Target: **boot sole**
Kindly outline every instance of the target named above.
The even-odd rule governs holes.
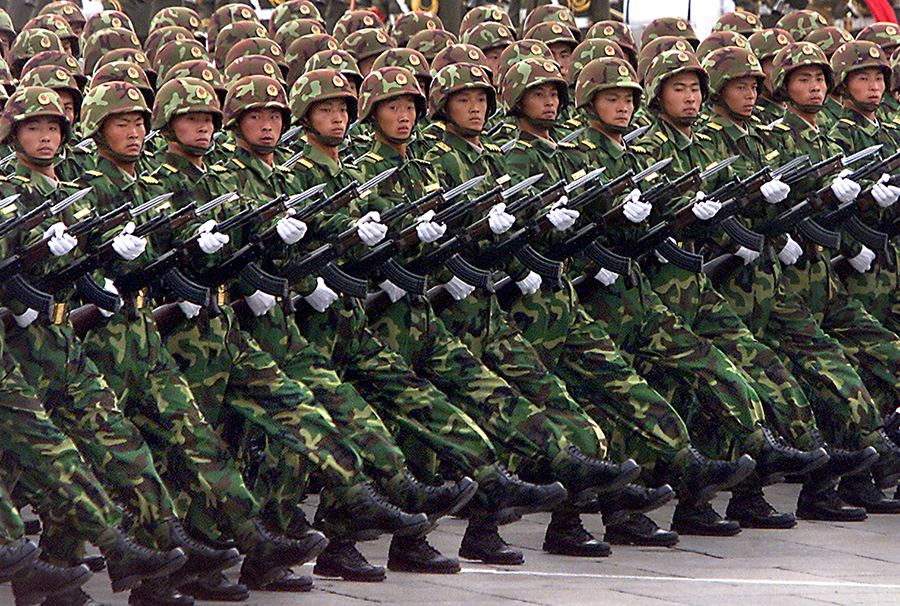
[[[748,477],[756,467],[756,462],[746,454],[737,460],[738,467],[732,475],[723,482],[716,484],[712,484],[701,488],[695,499],[699,502],[709,502],[719,492],[735,486]]]
[[[722,537],[732,537],[740,534],[741,530],[739,526],[735,531],[721,532],[717,532],[712,529],[699,529],[683,528],[673,524],[671,529],[680,535],[697,536]]]
[[[809,521],[851,522],[861,522],[867,520],[867,516],[864,511],[862,516],[855,514],[851,516],[847,515],[833,514],[828,512],[824,512],[820,514],[816,512],[803,512],[799,510],[797,512],[797,518]]]
[[[40,548],[34,543],[29,541],[19,548],[19,559],[6,568],[0,571],[0,582],[5,582],[11,579],[13,575],[26,566],[31,564],[37,560],[41,552]]]
[[[143,580],[158,578],[170,575],[182,567],[188,559],[182,551],[180,556],[173,559],[165,566],[148,574],[142,575],[132,575],[121,579],[111,580],[112,589],[113,593],[118,593],[136,588]],[[109,561],[106,568],[109,569]],[[181,550],[176,548],[180,553]]]
[[[634,514],[645,513],[655,510],[664,505],[675,498],[675,492],[669,485],[663,485],[669,487],[668,491],[663,492],[654,499],[643,506],[639,508],[631,509],[623,509],[612,512],[608,516],[604,514],[602,518],[605,526],[615,526],[621,523],[630,516]]]
[[[577,493],[569,499],[575,508],[582,507],[589,503],[600,495],[606,493],[613,492],[622,488],[634,481],[641,474],[641,468],[636,462],[631,461],[632,466],[626,469],[613,481],[607,484],[601,486],[588,488]]]
[[[495,565],[523,565],[525,561],[524,555],[520,553],[515,557],[511,556],[507,558],[499,557],[495,558],[485,554],[472,553],[460,548],[458,553],[459,557],[468,560]]]
[[[633,534],[628,534],[607,531],[604,536],[604,541],[612,545],[625,545],[638,546],[661,547],[672,547],[678,543],[678,537],[677,533],[670,534],[660,529],[664,534],[659,535],[659,538],[655,540],[651,538]]]
[[[536,513],[551,511],[564,502],[568,497],[568,493],[560,483],[561,492],[547,499],[541,503],[531,506],[515,506],[502,509],[497,513],[497,523],[502,526],[519,520],[525,515]]]
[[[467,486],[465,490],[461,492],[456,502],[450,507],[442,511],[435,512],[428,515],[429,522],[433,524],[440,518],[448,516],[452,516],[459,512],[462,508],[466,506],[478,490],[478,483],[473,480],[470,485]]]
[[[81,574],[64,586],[52,592],[48,592],[45,590],[39,590],[28,593],[24,595],[15,595],[15,602],[16,606],[36,606],[42,603],[47,597],[79,588],[85,584],[94,574],[85,566]]]
[[[459,573],[461,569],[458,562],[454,562],[452,566],[448,564],[447,565],[430,567],[413,564],[402,561],[393,561],[389,558],[387,565],[388,570],[399,572],[427,574],[455,574]]]
[[[196,570],[189,572],[182,572],[183,568],[175,572],[172,576],[172,583],[177,587],[191,582],[200,576],[211,574],[226,570],[238,565],[241,561],[242,557],[236,550],[235,555],[215,565],[201,570]],[[190,557],[187,563],[185,567],[189,564]],[[183,576],[183,579],[178,578]]]
[[[339,578],[346,581],[370,583],[381,582],[387,578],[382,568],[379,574],[373,574],[367,575],[361,574],[343,573],[339,571],[329,569],[322,567],[317,564],[313,569],[313,573],[324,578]]]

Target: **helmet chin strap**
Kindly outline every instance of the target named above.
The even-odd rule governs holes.
[[[850,99],[850,104],[862,112],[869,113],[875,112],[879,107],[881,103],[880,101],[877,103],[861,102],[856,99],[848,92],[845,94],[845,98]]]
[[[613,133],[622,135],[626,134],[632,130],[630,125],[623,126],[612,124],[602,120],[598,116],[598,120],[603,126],[603,127]]]
[[[737,123],[743,123],[748,121],[751,119],[752,113],[744,115],[734,111],[730,107],[725,101],[720,98],[716,98],[713,102],[715,106],[721,108],[731,120]]]
[[[377,120],[373,120],[373,128],[383,137],[389,142],[395,145],[400,145],[407,144],[412,138],[412,130],[410,136],[403,138],[393,137],[388,135],[381,127]]]
[[[345,136],[340,137],[323,135],[316,130],[305,118],[302,122],[303,129],[327,147],[339,147],[345,139],[346,133],[345,129]]]
[[[135,164],[140,158],[140,154],[132,155],[128,155],[117,152],[113,150],[103,136],[98,133],[94,136],[94,140],[98,148],[103,150],[118,162],[125,164]]]
[[[796,103],[793,99],[789,99],[788,102],[791,106],[803,113],[810,114],[816,114],[824,108],[824,104],[802,104]]]
[[[523,113],[522,116],[529,124],[538,128],[544,129],[553,127],[557,124],[557,120],[555,118],[550,120],[545,119],[533,118],[528,116]]]
[[[464,138],[468,138],[477,136],[481,134],[483,129],[481,130],[472,129],[467,127],[464,127],[453,121],[448,118],[448,122],[453,125],[453,131],[460,136]]]
[[[176,146],[184,153],[192,157],[202,157],[208,154],[213,148],[212,141],[207,148],[185,144],[179,140],[171,129],[167,127],[162,133],[167,142],[175,143]]]
[[[276,145],[261,145],[252,143],[247,140],[239,127],[234,130],[235,137],[241,139],[254,153],[261,155],[266,155],[273,154],[278,146]]]

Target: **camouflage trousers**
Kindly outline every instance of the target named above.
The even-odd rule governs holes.
[[[890,243],[887,252],[879,251],[869,271],[861,273],[852,270],[842,274],[841,279],[850,295],[862,303],[866,310],[883,324],[888,329],[900,335],[900,268],[898,268],[898,250],[896,244]]]
[[[789,295],[781,282],[782,270],[773,251],[769,250],[756,263],[739,268],[728,280],[716,285],[717,290],[722,294],[758,339],[778,353],[791,372],[812,395],[810,399],[818,426],[829,443],[846,448],[860,448],[863,439],[878,428],[879,419],[875,405],[867,389],[843,352],[839,343],[825,333],[815,320],[807,307],[795,296]]]
[[[629,353],[637,370],[685,419],[694,443],[713,458],[727,459],[741,451],[743,440],[760,427],[764,413],[758,396],[732,362],[708,340],[697,336],[680,317],[669,310],[654,291],[645,275],[636,267],[631,276],[621,276],[614,284],[605,287],[595,280],[587,279],[579,289],[579,297],[585,308],[608,333],[617,346]]]
[[[518,408],[499,408],[497,417],[483,420],[482,425],[496,442],[508,447],[515,447],[518,455],[532,460],[552,459],[569,445],[575,446],[582,452],[600,458],[606,456],[606,439],[598,424],[589,417],[569,393],[563,381],[548,370],[532,346],[507,318],[495,295],[482,291],[477,291],[462,301],[451,303],[438,312],[442,321],[451,334],[458,335],[461,340],[485,365],[515,388],[525,398],[517,400]]]
[[[545,366],[565,383],[569,392],[587,414],[598,423],[607,438],[612,460],[635,458],[648,472],[658,461],[667,462],[680,450],[691,444],[686,426],[678,414],[636,371],[617,348],[603,328],[581,308],[572,283],[564,277],[564,288],[555,291],[546,285],[533,295],[515,297],[509,310],[512,322],[532,345]]]
[[[766,422],[778,435],[785,436],[796,447],[807,450],[816,446],[816,424],[811,406],[800,384],[790,373],[776,353],[757,340],[730,305],[715,289],[705,274],[697,274],[651,259],[648,271],[653,289],[670,311],[680,316],[696,335],[708,340],[731,360],[762,401]]]
[[[0,481],[0,546],[5,546],[13,544],[25,536],[25,531],[24,524],[17,509],[14,504],[12,498],[4,485]]]

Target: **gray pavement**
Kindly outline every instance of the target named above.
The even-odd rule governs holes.
[[[797,528],[786,531],[745,530],[735,538],[683,537],[675,549],[616,547],[609,558],[579,559],[544,554],[540,549],[548,517],[540,514],[501,529],[505,540],[526,552],[526,564],[518,567],[487,566],[464,561],[462,573],[448,576],[389,573],[385,583],[363,584],[316,578],[314,591],[308,594],[254,593],[246,604],[256,606],[314,605],[319,606],[366,606],[370,604],[497,606],[521,604],[556,606],[561,605],[592,605],[795,606],[833,604],[900,605],[900,516],[871,516],[863,523],[800,522]],[[466,525],[460,520],[445,520],[431,536],[431,542],[445,554],[455,554]],[[127,594],[111,595],[106,575],[98,574],[86,586],[95,599],[111,606],[126,606]],[[767,488],[767,497],[780,510],[793,510],[799,485],[781,485]],[[373,563],[386,564],[387,538],[362,545],[362,550]],[[674,509],[671,504],[650,515],[659,523],[667,527]],[[588,516],[585,525],[600,536],[603,532],[598,516]],[[0,588],[0,606],[12,605],[11,594],[7,586]],[[714,503],[719,512],[724,511],[727,497],[721,496]],[[312,565],[306,565],[303,573],[312,574]]]

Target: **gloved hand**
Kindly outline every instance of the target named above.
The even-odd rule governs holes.
[[[626,218],[633,223],[639,223],[643,221],[650,215],[652,208],[651,203],[640,202],[641,192],[636,188],[629,193],[625,200],[623,211]]]
[[[605,286],[609,286],[616,282],[620,275],[619,273],[613,272],[602,267],[593,278],[598,281]]]
[[[698,219],[705,221],[714,217],[720,209],[722,205],[721,202],[711,199],[707,199],[705,193],[701,191],[698,191],[693,205],[691,210]]]
[[[66,224],[59,222],[50,226],[44,233],[44,238],[49,238],[47,245],[51,253],[55,256],[59,257],[68,254],[78,243],[77,238],[67,233],[66,232]]]
[[[566,208],[561,200],[553,205],[547,214],[547,218],[556,230],[561,231],[565,231],[571,228],[575,223],[581,212],[575,210]]]
[[[540,288],[542,281],[541,276],[533,271],[530,271],[526,277],[516,283],[523,295],[531,295],[536,293]]]
[[[506,207],[506,203],[500,203],[493,206],[488,213],[488,218],[489,226],[492,232],[497,235],[502,234],[509,230],[515,222],[515,217],[505,211]]]
[[[356,222],[355,226],[360,239],[366,246],[372,247],[379,243],[385,236],[388,230],[387,226],[380,223],[380,214],[376,211],[371,211],[362,217]]]
[[[457,277],[453,276],[450,281],[449,281],[443,285],[445,289],[452,296],[454,300],[459,301],[463,300],[471,294],[476,288],[468,284]]]
[[[19,315],[14,315],[13,317],[17,325],[21,328],[25,328],[29,326],[39,316],[39,312],[29,307],[26,311]]]
[[[261,290],[257,290],[252,294],[244,298],[246,302],[255,316],[259,317],[264,315],[273,309],[277,303],[277,299],[273,296],[263,292]]]
[[[147,240],[143,237],[134,236],[133,233],[136,227],[135,222],[129,222],[125,227],[120,234],[115,237],[112,242],[112,247],[119,256],[127,261],[132,261],[139,257],[145,251],[147,244]]]
[[[857,255],[848,259],[849,264],[859,273],[864,273],[870,270],[872,262],[876,256],[872,250],[864,246],[863,245],[861,252]]]
[[[208,220],[198,228],[198,238],[197,242],[200,249],[206,254],[213,254],[217,252],[226,244],[230,241],[230,236],[226,234],[214,233],[213,230],[216,226],[216,220]]]
[[[191,319],[195,317],[199,314],[203,307],[187,301],[179,301],[178,306],[186,318]]]
[[[752,263],[760,256],[760,253],[752,250],[742,246],[734,253],[739,257],[743,259],[745,265]]]
[[[420,242],[428,244],[435,241],[442,237],[446,231],[447,227],[443,224],[439,224],[433,221],[435,214],[435,210],[430,210],[417,218],[416,223],[416,231]]]
[[[877,183],[872,187],[872,196],[880,208],[887,208],[894,204],[900,197],[900,188],[886,183],[892,177],[888,174],[883,174]]]
[[[116,287],[113,281],[109,278],[105,278],[103,288],[107,291],[114,294],[120,294]],[[108,318],[115,314],[114,312],[105,310],[99,307],[98,310],[102,316]]]
[[[323,278],[317,276],[317,282],[315,290],[304,298],[309,305],[319,313],[323,312],[339,298],[338,294],[325,284]]]
[[[802,247],[788,234],[788,241],[778,254],[779,260],[785,265],[792,265],[796,263],[802,255],[803,251]]]
[[[406,295],[406,291],[401,288],[389,280],[385,280],[379,284],[380,288],[387,293],[391,302],[394,303]]]
[[[288,245],[292,245],[297,243],[304,237],[307,232],[307,226],[304,222],[290,216],[296,213],[296,209],[289,209],[288,215],[279,220],[276,226],[276,231],[284,243]]]
[[[768,203],[773,204],[778,203],[787,198],[791,190],[790,186],[776,178],[765,183],[760,188],[760,192]]]
[[[846,169],[840,172],[837,179],[831,183],[831,188],[837,199],[842,203],[846,203],[856,199],[862,188],[855,182],[845,177],[853,172]]]

